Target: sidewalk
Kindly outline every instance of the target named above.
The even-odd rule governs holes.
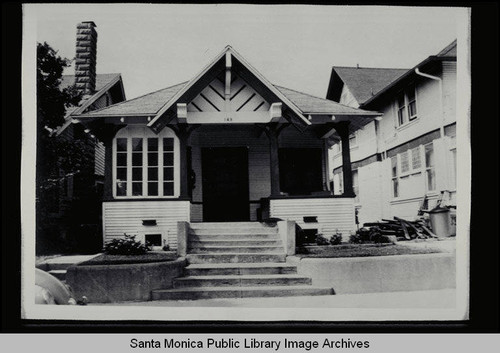
[[[188,301],[162,301],[132,302],[101,304],[96,303],[88,305],[95,306],[131,306],[186,307],[240,307],[263,308],[371,308],[378,309],[382,308],[431,309],[437,308],[441,309],[454,308],[456,301],[456,289],[447,289],[409,292],[394,292],[319,296],[282,297],[264,298],[211,299]]]

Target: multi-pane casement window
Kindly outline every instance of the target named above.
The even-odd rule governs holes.
[[[436,188],[435,181],[434,158],[433,145],[431,143],[424,146],[418,146],[400,153],[391,158],[391,172],[392,194],[393,198],[403,198],[423,196],[425,193],[434,191]]]
[[[417,118],[416,90],[415,85],[411,84],[406,90],[400,92],[397,96],[396,102],[397,110],[397,126],[401,126]]]
[[[113,193],[115,197],[120,198],[138,197],[145,198],[174,197],[178,194],[179,169],[178,164],[178,139],[170,129],[166,128],[157,135],[145,127],[126,127],[118,132],[114,140],[113,149]]]

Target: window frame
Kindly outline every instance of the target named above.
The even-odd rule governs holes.
[[[112,190],[113,198],[118,199],[167,199],[178,198],[180,194],[180,159],[179,142],[178,138],[172,130],[166,127],[160,133],[156,134],[146,127],[140,126],[127,126],[120,130],[113,139],[112,148]],[[164,161],[163,138],[173,138],[173,195],[163,195],[164,191]],[[132,165],[132,139],[142,138],[142,163],[141,167],[142,171],[142,181],[141,179],[142,190],[141,195],[133,195],[132,184],[139,181],[132,180],[132,169],[138,167]],[[125,182],[126,186],[126,191],[125,195],[118,195],[117,178],[117,157],[118,153],[117,146],[118,139],[126,139],[126,178]],[[157,180],[150,180],[149,179],[149,173],[148,156],[149,152],[148,139],[155,138],[158,140],[157,152],[157,162],[155,166],[157,170]],[[157,195],[148,195],[149,182],[155,181],[158,183],[158,190]]]
[[[417,89],[416,84],[412,81],[406,88],[402,90],[397,93],[395,102],[396,112],[396,128],[403,127],[414,121],[418,119],[417,94]],[[414,108],[414,114],[411,114],[411,108],[412,104]],[[413,99],[410,100],[409,92],[412,92]]]
[[[426,166],[425,152],[426,146],[432,145],[434,147],[432,142],[426,144],[411,148],[397,154],[389,158],[390,160],[391,192],[393,200],[405,199],[407,196],[401,196],[401,179],[414,177],[419,175],[424,178],[425,188],[425,194],[431,194],[435,193],[437,188],[436,186],[435,165],[428,167]],[[432,170],[434,173],[434,189],[430,189],[428,183],[428,170]],[[408,170],[402,173],[402,155],[407,153],[408,159]],[[419,163],[417,167],[414,167],[414,157],[416,158],[417,155],[419,159]],[[393,160],[396,164],[395,176],[393,173]],[[395,182],[397,189],[397,193],[395,193]]]

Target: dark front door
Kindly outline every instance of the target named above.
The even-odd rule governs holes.
[[[203,220],[207,222],[214,221],[244,221],[249,220],[249,195],[248,172],[248,149],[244,148],[202,148],[202,181],[203,203]]]

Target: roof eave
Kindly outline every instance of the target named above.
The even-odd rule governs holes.
[[[424,60],[411,69],[410,69],[405,73],[385,87],[385,88],[381,90],[375,95],[360,105],[360,107],[368,107],[376,101],[381,97],[385,95],[391,89],[407,79],[414,74],[416,69],[419,69],[430,63],[434,62],[451,61],[456,61],[456,56],[430,56]]]

